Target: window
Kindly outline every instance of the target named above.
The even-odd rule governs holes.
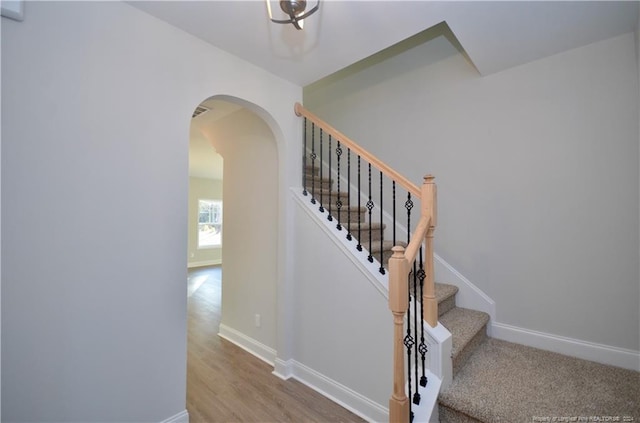
[[[198,248],[207,248],[221,245],[222,235],[222,201],[214,200],[198,200]]]

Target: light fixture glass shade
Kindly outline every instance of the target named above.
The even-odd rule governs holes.
[[[304,24],[303,20],[316,12],[319,8],[320,0],[316,0],[315,4],[311,9],[307,10],[307,0],[280,0],[279,3],[282,17],[274,18],[270,0],[266,0],[269,17],[272,22],[282,24],[292,24],[296,29],[301,30]]]

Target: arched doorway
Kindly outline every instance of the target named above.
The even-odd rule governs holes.
[[[276,294],[278,289],[278,237],[279,201],[278,150],[275,136],[269,124],[254,111],[254,107],[234,98],[217,96],[206,100],[198,106],[208,109],[192,119],[192,135],[201,136],[224,161],[221,184],[222,219],[222,233],[220,250],[221,273],[218,288],[204,285],[199,293],[189,292],[193,295],[208,295],[207,300],[212,309],[192,310],[189,301],[188,362],[187,380],[188,403],[193,400],[190,387],[204,374],[202,352],[224,347],[224,342],[218,336],[231,341],[269,362],[275,360],[277,324]],[[193,312],[198,314],[192,322]],[[196,226],[188,225],[193,232]],[[190,215],[190,220],[198,217]]]

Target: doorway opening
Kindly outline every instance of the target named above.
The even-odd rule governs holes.
[[[188,320],[187,405],[195,410],[202,399],[202,390],[210,393],[221,380],[203,380],[203,374],[213,374],[211,369],[202,369],[208,353],[214,358],[221,348],[238,348],[234,344],[259,356],[276,351],[276,303],[278,259],[278,151],[276,139],[268,123],[245,101],[224,96],[214,96],[197,105],[191,122],[189,160],[189,231],[188,262],[189,268],[188,299]],[[260,346],[257,351],[247,347]]]

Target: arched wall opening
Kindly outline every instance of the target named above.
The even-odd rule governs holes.
[[[277,298],[279,275],[279,204],[280,200],[278,154],[278,139],[274,132],[280,132],[274,121],[264,110],[252,103],[231,96],[214,96],[203,101],[200,105],[211,105],[210,110],[192,120],[192,132],[196,129],[224,159],[222,183],[223,222],[222,241],[222,313],[219,334],[241,346],[246,346],[247,342],[253,345],[252,351],[266,361],[273,363],[277,346],[278,313]]]

